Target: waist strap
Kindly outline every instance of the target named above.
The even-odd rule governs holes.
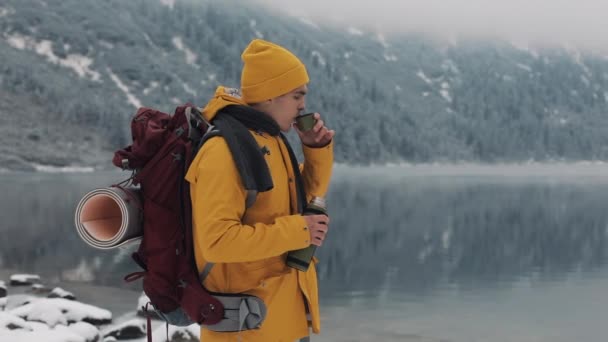
[[[216,332],[237,332],[245,330],[256,329],[260,327],[267,314],[267,309],[263,301],[259,298],[255,296],[243,294],[212,294],[224,305],[224,319],[218,323],[211,325],[204,325],[205,328]]]

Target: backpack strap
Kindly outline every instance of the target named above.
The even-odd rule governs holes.
[[[206,278],[209,274],[214,265],[214,263],[208,262],[205,266],[203,270],[199,275],[200,282],[202,283]]]
[[[200,127],[201,122],[204,122],[208,127],[206,132],[202,136],[198,136],[195,134],[190,133],[189,136],[193,141],[199,141],[193,154],[196,155],[206,141],[215,136],[222,136],[222,132],[209,122],[204,119],[200,111],[193,107],[188,107],[185,112],[189,122],[190,132],[197,132],[195,128]],[[251,207],[255,202],[258,192],[255,190],[247,190],[245,205],[246,209]],[[202,272],[200,272],[199,276],[201,283],[206,279],[214,265],[214,263],[207,263]]]

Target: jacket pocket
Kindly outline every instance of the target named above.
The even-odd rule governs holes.
[[[278,256],[258,261],[228,264],[228,289],[230,293],[242,293],[255,288],[261,285],[265,279],[281,276],[290,272],[289,268],[285,264],[284,256]]]

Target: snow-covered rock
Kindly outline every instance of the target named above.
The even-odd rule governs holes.
[[[114,337],[119,340],[130,339],[134,339],[146,336],[146,321],[139,319],[133,319],[116,326],[115,326],[103,331],[103,337]]]
[[[84,322],[77,322],[69,325],[68,328],[69,330],[85,338],[87,342],[96,342],[101,341],[101,334],[98,328],[88,323]]]
[[[168,330],[169,341],[192,342],[200,342],[200,326],[197,324],[193,324],[186,327],[180,327],[169,325]],[[166,324],[162,324],[153,331],[152,336],[152,341],[165,341],[167,334],[167,329],[165,325]]]
[[[0,331],[7,330],[14,330],[18,329],[31,330],[28,324],[25,320],[21,318],[6,312],[0,312]]]
[[[39,283],[36,283],[31,286],[31,292],[35,294],[43,295],[47,295],[51,290],[44,285]]]
[[[112,320],[112,314],[110,311],[86,304],[61,298],[42,298],[25,305],[12,309],[10,313],[26,319],[31,315],[35,317],[44,316],[44,311],[49,309],[48,315],[56,313],[53,307],[57,309],[61,312],[67,323],[83,321],[96,325],[109,324]]]
[[[41,322],[52,328],[58,325],[67,325],[68,322],[67,319],[62,312],[57,306],[52,303],[48,301],[38,301],[33,303],[31,309],[23,318],[29,321]]]
[[[67,327],[63,325],[58,325],[54,328],[50,328],[46,325],[40,324],[32,331],[27,331],[22,329],[12,330],[0,330],[0,341],[23,342],[41,341],[48,342],[87,342],[85,338],[73,332]]]
[[[38,275],[28,274],[15,274],[10,277],[10,285],[13,286],[24,286],[31,285],[40,281],[40,277]]]
[[[61,298],[71,300],[76,300],[76,297],[72,293],[65,290],[59,287],[56,287],[49,293],[48,298]]]

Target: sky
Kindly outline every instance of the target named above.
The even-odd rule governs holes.
[[[569,45],[584,47],[605,49],[608,44],[608,0],[421,0],[380,0],[368,1],[346,0],[255,0],[277,9],[286,10],[290,15],[302,16],[317,22],[327,22],[386,33],[397,32],[421,32],[443,36],[449,38],[460,37],[499,36],[517,43],[534,43]]]

